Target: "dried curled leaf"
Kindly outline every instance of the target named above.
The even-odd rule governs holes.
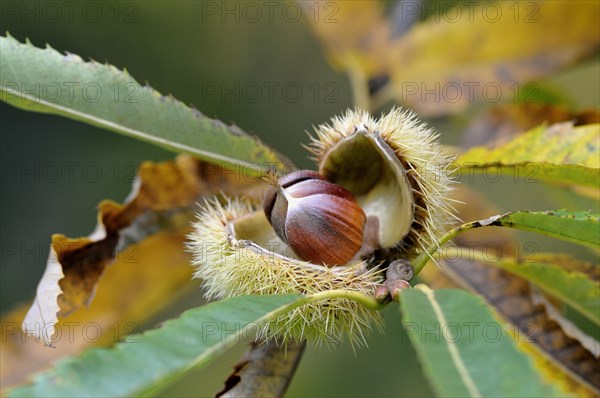
[[[113,262],[116,251],[132,240],[138,240],[160,229],[187,225],[192,217],[193,211],[192,207],[202,195],[218,193],[224,191],[234,194],[244,193],[252,198],[260,195],[262,184],[255,184],[256,180],[230,172],[226,172],[220,167],[203,163],[189,156],[179,155],[174,162],[155,163],[145,162],[139,167],[138,178],[129,197],[123,205],[108,201],[100,203],[96,230],[88,237],[71,239],[61,235],[54,235],[46,271],[38,286],[36,298],[23,323],[24,330],[50,345],[57,321],[92,300],[99,279],[107,266]]]
[[[93,301],[86,311],[77,311],[56,325],[56,332],[52,338],[53,349],[43,349],[39,344],[39,337],[27,335],[19,328],[29,306],[22,306],[3,317],[1,321],[2,339],[0,343],[0,384],[4,390],[24,382],[30,374],[47,368],[59,358],[76,355],[91,346],[108,345],[116,343],[125,335],[140,332],[140,325],[196,284],[190,283],[192,270],[188,253],[180,250],[190,226],[159,232],[128,246],[118,253],[113,266],[107,268],[102,277],[102,282]],[[127,339],[131,342],[135,342],[135,338]]]

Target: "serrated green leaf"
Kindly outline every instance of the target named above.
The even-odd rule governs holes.
[[[517,278],[502,269],[491,266],[483,261],[475,260],[470,250],[467,258],[460,258],[460,252],[464,248],[457,248],[456,257],[450,250],[448,260],[441,262],[442,267],[426,267],[431,281],[431,272],[441,271],[460,286],[482,296],[504,320],[512,325],[511,332],[518,342],[518,347],[526,351],[533,359],[536,367],[541,373],[543,378],[549,382],[558,385],[560,389],[572,395],[583,397],[600,395],[598,374],[596,370],[598,363],[598,342],[592,337],[588,336],[561,315],[557,316],[555,308],[551,307],[551,303],[544,299],[531,283],[521,278]]]
[[[470,170],[482,171],[492,167],[511,170],[510,175],[517,175],[534,183],[537,179],[565,183],[572,183],[595,187],[600,186],[600,124],[596,124],[574,127],[571,122],[554,124],[550,126],[541,126],[519,136],[511,141],[496,148],[479,147],[473,148],[457,159],[455,164],[459,167],[458,171],[463,173]]]
[[[547,293],[555,297],[568,304],[598,325],[600,325],[600,284],[593,281],[583,273],[566,270],[559,265],[546,262],[537,262],[535,258],[527,259],[528,262],[519,263],[504,259],[492,262],[492,264],[521,277],[533,283]]]
[[[138,336],[131,336],[126,343],[120,343],[109,349],[91,349],[78,357],[60,361],[53,370],[37,375],[30,385],[8,391],[8,397],[86,397],[90,396],[109,397],[152,395],[191,369],[204,366],[239,341],[254,341],[254,334],[265,323],[303,305],[322,300],[341,298],[354,301],[371,310],[379,310],[384,306],[372,296],[349,290],[339,289],[325,291],[309,295],[284,295],[240,296],[216,302],[187,311],[178,318],[167,321],[160,327]]]
[[[571,212],[563,210],[541,212],[521,211],[507,213],[490,217],[484,220],[473,221],[461,225],[450,230],[429,248],[411,261],[415,274],[418,274],[428,261],[432,255],[436,253],[441,246],[460,234],[473,229],[492,226],[516,228],[553,237],[594,248],[600,248],[600,214],[594,214],[589,211],[577,211]]]
[[[553,256],[548,254],[529,256],[520,262],[505,257],[498,259],[487,259],[484,254],[478,259],[494,266],[498,267],[529,281],[547,293],[568,304],[596,324],[600,324],[600,283],[591,279],[589,275],[579,271],[570,269],[569,263],[575,263],[578,268],[590,270],[593,266],[564,255]]]
[[[37,48],[28,42],[23,44],[9,35],[0,38],[0,67],[2,71],[0,88],[1,100],[21,109],[63,116],[158,145],[174,151],[188,153],[202,159],[240,172],[245,175],[259,175],[263,169],[275,167],[281,169],[287,167],[287,161],[255,137],[249,135],[238,128],[207,117],[197,110],[189,107],[170,96],[165,96],[148,86],[142,86],[126,72],[110,65],[83,61],[79,56],[71,54],[64,55],[49,47],[43,49]]]
[[[493,217],[485,221],[491,226],[502,226],[515,228],[546,235],[579,244],[595,248],[600,247],[600,214],[594,214],[588,211],[577,211],[571,212],[563,210],[555,210],[557,211],[534,212],[524,211],[507,213],[500,216]]]
[[[422,284],[413,289],[407,289],[401,293],[400,303],[408,335],[415,348],[424,367],[425,373],[439,396],[482,397],[492,396],[497,397],[524,396],[538,397],[561,396],[555,387],[544,383],[535,370],[529,357],[518,349],[507,330],[507,325],[498,320],[481,298],[460,290],[446,289],[433,291]]]
[[[112,397],[150,395],[170,383],[188,369],[204,366],[239,341],[251,338],[258,325],[278,316],[307,301],[308,297],[297,295],[280,295],[276,296],[241,296],[213,303],[187,311],[176,319],[167,321],[159,328],[131,338],[109,349],[92,349],[77,357],[60,361],[53,370],[38,375],[33,379],[33,384],[8,391],[8,397],[87,397],[91,396]]]

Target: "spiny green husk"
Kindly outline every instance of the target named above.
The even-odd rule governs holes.
[[[438,142],[438,135],[418,119],[414,113],[395,108],[378,119],[373,118],[367,111],[349,110],[341,117],[332,118],[330,124],[322,124],[315,128],[316,137],[313,137],[309,150],[313,153],[321,171],[324,167],[329,154],[341,141],[355,133],[359,128],[368,130],[368,134],[380,136],[396,155],[406,172],[414,202],[414,215],[409,231],[398,245],[406,257],[411,257],[431,246],[456,218],[449,197],[453,185],[451,165],[452,158]],[[390,224],[390,228],[397,226],[400,220],[383,220]]]
[[[261,211],[257,214],[251,204],[238,199],[229,199],[224,205],[216,200],[206,202],[198,215],[190,241],[189,246],[193,253],[196,270],[195,277],[202,279],[208,299],[221,299],[246,294],[259,295],[292,293],[309,294],[338,289],[343,289],[373,295],[375,289],[382,279],[382,274],[375,269],[367,270],[363,262],[341,267],[330,268],[309,263],[261,248],[244,240],[237,239],[234,230],[235,221],[249,215],[264,216]],[[365,345],[365,335],[374,328],[381,329],[382,317],[378,312],[364,307],[353,300],[337,298],[307,304],[292,311],[267,324],[260,326],[257,337],[284,343],[290,340],[300,341],[304,339],[317,344],[336,345],[347,336],[351,343],[358,346]],[[284,246],[282,242],[277,243],[271,230],[273,239],[267,248],[272,249],[278,244]]]
[[[454,217],[448,197],[452,189],[450,164],[452,159],[437,141],[437,135],[408,112],[394,109],[385,116],[375,119],[365,112],[355,110],[318,127],[310,149],[317,160],[321,174],[352,191],[365,211],[381,228],[377,229],[380,247],[401,258],[409,258],[421,252],[434,243]],[[258,295],[297,293],[311,294],[341,289],[373,296],[384,277],[379,257],[366,255],[372,263],[352,261],[348,264],[331,268],[299,260],[290,249],[275,234],[262,210],[257,211],[255,206],[238,197],[220,202],[216,199],[206,202],[199,214],[190,238],[189,246],[194,255],[195,277],[202,279],[207,298],[220,299],[247,294]],[[337,298],[306,304],[259,328],[257,337],[284,343],[290,340],[307,340],[317,344],[337,344],[347,336],[353,345],[365,345],[365,334],[374,328],[382,328],[381,314],[349,299]]]

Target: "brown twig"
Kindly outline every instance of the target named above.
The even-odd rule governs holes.
[[[240,362],[234,366],[234,371],[225,382],[225,388],[216,394],[216,398],[257,397],[282,397],[286,390],[295,372],[304,351],[306,343],[288,343],[285,348],[272,343],[253,343]]]

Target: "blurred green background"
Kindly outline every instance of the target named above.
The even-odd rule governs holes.
[[[183,102],[193,104],[208,116],[235,123],[245,130],[253,133],[286,155],[299,167],[312,167],[302,143],[307,144],[307,130],[352,106],[351,90],[345,75],[332,71],[304,20],[292,22],[276,12],[272,21],[265,15],[255,23],[248,18],[221,20],[219,16],[208,16],[202,2],[191,1],[103,2],[73,1],[72,15],[62,6],[61,17],[38,1],[21,2],[3,1],[0,30],[22,41],[27,37],[37,46],[48,44],[60,51],[67,51],[126,69],[140,82],[145,81],[162,93],[171,93]],[[70,237],[88,235],[95,226],[96,205],[105,198],[121,202],[128,194],[137,164],[145,160],[171,160],[173,154],[156,147],[60,117],[24,112],[0,102],[1,218],[2,263],[0,269],[1,309],[4,313],[18,303],[30,300],[44,269],[51,233],[63,233]],[[401,321],[394,307],[386,310],[387,325],[385,335],[376,334],[369,340],[370,348],[354,350],[347,344],[338,349],[308,350],[290,387],[288,396],[431,396],[411,347],[402,334]],[[516,184],[509,178],[494,184],[477,181],[501,209],[544,209],[560,207],[598,208],[598,204],[540,184]],[[162,394],[166,396],[211,396],[218,390],[246,347],[241,344],[207,368],[193,373]],[[597,59],[558,74],[549,81],[566,92],[579,108],[599,106],[600,70]],[[462,125],[452,120],[431,121],[437,127],[445,143],[458,143]],[[201,294],[196,294],[146,326],[151,327],[161,320],[199,302]],[[573,246],[566,243],[536,238],[542,251],[572,250]],[[590,252],[580,252],[584,258],[592,256]],[[522,234],[523,239],[531,239],[532,235]],[[225,7],[224,2],[210,2]]]

